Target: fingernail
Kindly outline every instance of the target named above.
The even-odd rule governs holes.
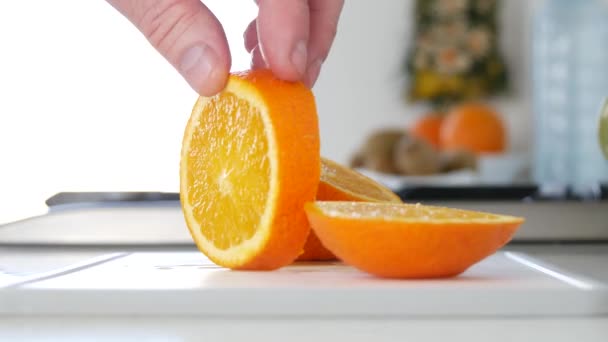
[[[306,43],[303,41],[299,41],[295,46],[291,54],[291,63],[296,69],[300,76],[304,75],[306,69],[307,55]]]
[[[307,71],[305,82],[308,87],[311,88],[313,87],[320,73],[323,61],[321,59],[317,59],[314,61],[308,66]]]
[[[200,45],[196,45],[188,48],[182,56],[179,66],[180,71],[186,78],[191,80],[195,79],[202,80],[206,80],[210,75],[217,60],[213,51],[205,43]]]

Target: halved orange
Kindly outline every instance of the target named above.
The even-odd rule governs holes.
[[[370,178],[365,176],[358,172],[329,159],[321,157],[321,174],[316,199],[323,201],[346,201],[387,202],[402,203],[401,199],[396,194],[386,187]],[[313,231],[311,231],[306,243],[302,254],[298,257],[297,261],[321,261],[336,260],[335,255],[325,248]]]
[[[448,277],[458,275],[474,264],[495,252],[509,241],[523,222],[523,218],[479,212],[414,204],[317,201],[305,204],[310,224],[323,244],[344,262],[364,271],[381,277],[400,278],[427,278]]]
[[[310,230],[304,210],[304,203],[315,199],[320,175],[319,132],[314,98],[311,91],[301,83],[293,83],[277,80],[268,69],[231,74],[225,90],[216,96],[199,98],[194,107],[184,135],[180,167],[180,192],[183,213],[190,232],[198,248],[214,262],[221,266],[237,269],[267,270],[279,268],[292,262],[300,253]]]

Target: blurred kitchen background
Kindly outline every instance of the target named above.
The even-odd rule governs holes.
[[[602,156],[596,135],[600,109],[608,88],[608,2],[603,0],[383,0],[375,1],[346,1],[333,48],[314,89],[319,111],[323,155],[353,167],[396,188],[409,185],[498,185],[502,186],[541,185],[545,192],[558,196],[571,193],[586,199],[601,196],[601,183],[608,184],[608,163]],[[177,191],[179,154],[183,129],[197,95],[145,40],[137,30],[104,1],[50,1],[0,2],[0,166],[0,224],[47,211],[43,200],[60,191]],[[250,61],[242,42],[242,33],[257,11],[252,0],[214,1],[204,1],[222,21],[233,53],[233,70],[247,69]]]

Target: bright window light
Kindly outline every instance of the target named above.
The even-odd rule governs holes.
[[[0,1],[0,39],[2,45],[0,59],[0,224],[44,212],[44,199],[59,191],[178,191],[178,165],[182,134],[196,95],[172,68],[128,21],[104,1],[39,1]],[[224,25],[232,53],[233,71],[249,68],[249,56],[243,48],[242,34],[246,26],[256,16],[257,8],[252,0],[204,1]]]

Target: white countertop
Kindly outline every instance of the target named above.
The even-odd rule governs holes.
[[[37,340],[80,341],[84,340],[109,341],[141,340],[150,341],[199,341],[204,339],[221,341],[236,340],[288,340],[292,341],[329,340],[367,341],[371,339],[378,340],[404,340],[408,338],[420,340],[481,341],[509,341],[549,340],[553,341],[608,341],[608,315],[583,316],[574,314],[563,316],[493,316],[480,317],[470,316],[382,317],[324,317],[312,314],[295,317],[259,316],[212,316],[193,313],[177,314],[173,312],[166,315],[96,313],[93,306],[86,314],[70,312],[59,314],[0,315],[0,341],[30,341]],[[15,247],[3,247],[0,251],[0,267],[3,271],[5,283],[11,275],[14,281],[21,281],[29,277],[28,285],[39,283],[36,277],[46,274],[43,278],[52,280],[66,274],[70,274],[80,261],[114,254],[120,257],[123,253],[146,252],[192,251],[192,248],[134,248],[124,247],[110,248],[88,247]],[[608,285],[608,244],[584,245],[509,245],[503,251],[522,252],[556,266],[561,270]],[[99,264],[108,264],[107,260],[99,260]],[[58,307],[66,303],[57,302]]]

